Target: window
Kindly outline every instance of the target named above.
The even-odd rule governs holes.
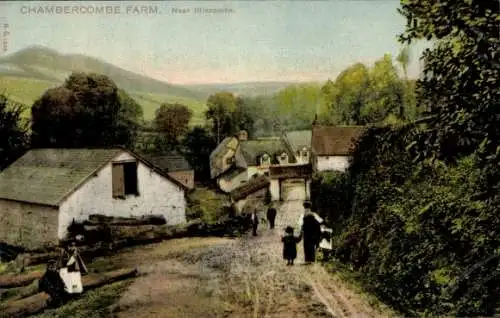
[[[263,154],[261,158],[260,162],[261,160],[261,165],[270,165],[270,158],[268,154],[264,154],[264,156]]]
[[[268,172],[264,172],[264,175],[268,177],[269,177],[270,173]]]
[[[288,155],[286,153],[282,153],[279,158],[280,164],[284,164],[288,163]]]
[[[123,198],[127,195],[139,195],[138,189],[137,166],[137,162],[124,162],[122,163],[113,163],[112,170],[112,180],[113,198]]]
[[[231,165],[235,160],[235,159],[234,157],[230,157],[226,159],[226,163],[227,165]]]

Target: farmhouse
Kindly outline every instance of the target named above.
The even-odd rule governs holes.
[[[364,130],[364,127],[360,126],[331,126],[313,125],[311,141],[312,163],[314,171],[321,171],[330,170],[345,171],[348,167],[349,163],[350,153],[356,140],[360,137]]]
[[[29,151],[0,174],[0,241],[29,248],[36,248],[57,244],[60,239],[64,239],[67,233],[67,228],[73,220],[80,221],[87,219],[90,214],[100,214],[110,216],[137,216],[153,214],[162,214],[169,225],[185,223],[185,194],[186,186],[140,156],[124,149],[37,149]]]
[[[247,189],[254,189],[252,184],[256,184],[259,188],[267,182],[267,186],[273,200],[307,200],[310,194],[309,186],[312,173],[310,168],[311,130],[284,132],[278,137],[257,138],[249,140],[246,132],[242,131],[236,136],[227,138],[212,152],[210,160],[212,178],[216,179],[219,186],[224,192],[237,193],[246,193]],[[259,177],[267,177],[266,181]],[[286,170],[279,170],[280,166]]]

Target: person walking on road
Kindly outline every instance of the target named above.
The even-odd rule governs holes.
[[[253,236],[257,236],[257,230],[259,222],[258,215],[256,211],[253,211],[251,215],[251,220],[252,226]]]
[[[272,206],[268,208],[267,213],[267,219],[269,223],[270,229],[274,229],[275,225],[275,221],[277,212],[275,207],[273,206]]]
[[[297,256],[297,244],[301,239],[300,235],[299,237],[294,236],[294,229],[290,226],[288,226],[285,230],[286,236],[282,237],[283,247],[283,258],[287,260],[287,265],[293,265],[294,260]]]
[[[301,235],[303,239],[304,255],[304,259],[306,264],[310,263],[315,262],[316,257],[316,249],[317,249],[321,239],[321,229],[320,224],[322,223],[322,219],[314,213],[310,211],[310,202],[304,202],[304,212],[303,216],[299,222],[301,226]]]

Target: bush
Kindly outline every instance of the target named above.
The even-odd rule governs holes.
[[[231,213],[230,208],[227,204],[228,200],[223,194],[216,193],[216,192],[206,188],[197,188],[188,194],[187,201],[186,216],[188,220],[200,219],[204,222],[209,223],[213,223],[222,217]]]
[[[369,283],[368,287],[382,299],[407,315],[419,314],[472,316],[493,314],[498,306],[500,279],[499,263],[500,257],[500,223],[498,194],[488,190],[491,186],[491,178],[486,178],[485,173],[491,173],[491,167],[482,168],[476,155],[459,159],[455,165],[438,162],[416,162],[406,146],[421,135],[416,128],[409,127],[391,128],[372,128],[360,140],[354,152],[350,168],[345,174],[323,174],[315,177],[312,189],[314,206],[334,225],[334,241],[336,258],[352,266],[366,277]]]

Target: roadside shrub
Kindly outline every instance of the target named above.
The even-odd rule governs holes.
[[[491,191],[499,185],[492,180],[491,175],[495,173],[491,165],[483,165],[480,156],[472,155],[459,159],[454,165],[436,161],[416,161],[408,146],[421,135],[417,128],[408,126],[397,128],[374,128],[369,130],[357,144],[348,173],[329,176],[315,176],[313,201],[320,213],[326,214],[336,230],[334,240],[336,258],[351,266],[366,277],[369,288],[383,300],[406,315],[453,315],[464,316],[493,315],[499,303],[500,287],[500,223],[498,191]]]
[[[214,223],[223,216],[232,213],[226,203],[228,199],[223,195],[206,188],[196,188],[187,195],[187,201],[186,216],[188,220],[200,219],[204,222],[209,223]]]

